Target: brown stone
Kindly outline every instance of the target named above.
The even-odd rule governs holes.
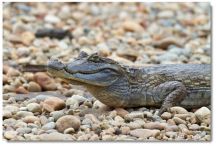
[[[42,104],[44,110],[49,111],[47,112],[52,112],[57,110],[61,110],[61,109],[65,108],[65,104],[64,100],[61,99],[57,97],[48,97]]]

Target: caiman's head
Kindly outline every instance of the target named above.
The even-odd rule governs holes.
[[[72,83],[75,81],[76,82],[80,82],[81,85],[90,84],[88,85],[103,86],[108,86],[115,82],[122,74],[121,71],[121,66],[116,62],[110,59],[99,56],[97,53],[90,55],[84,52],[81,52],[79,56],[73,61],[65,64],[56,59],[54,60],[50,60],[48,63],[48,71],[51,75],[62,78]]]
[[[81,85],[85,87],[98,99],[102,102],[110,106],[126,106],[128,103],[124,100],[135,94],[134,85],[132,82],[136,82],[135,85],[139,86],[137,83],[139,75],[139,70],[120,65],[119,63],[115,61],[108,58],[102,57],[95,53],[96,54],[89,55],[83,52],[81,52],[78,58],[71,62],[65,64],[57,60],[50,60],[47,65],[48,71],[51,75],[62,78],[72,84]],[[141,93],[137,93],[138,96]]]

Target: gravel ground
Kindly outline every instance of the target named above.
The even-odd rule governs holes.
[[[64,61],[69,61],[78,55],[81,50],[90,53],[97,52],[103,56],[111,58],[119,62],[128,65],[141,66],[147,66],[153,64],[160,64],[193,63],[202,64],[211,63],[211,20],[210,5],[207,3],[5,3],[3,11],[3,38],[3,63],[3,138],[10,141],[57,140],[88,141],[135,141],[139,140],[150,141],[211,141],[211,110],[207,107],[203,107],[189,111],[181,107],[172,107],[170,112],[165,112],[160,118],[157,114],[159,109],[140,107],[142,108],[129,108],[125,109],[119,108],[113,109],[103,104],[92,96],[83,88],[68,84],[61,79],[49,77],[46,73],[41,72],[33,73],[23,73],[13,67],[19,64],[46,64],[50,57],[57,57]],[[38,30],[45,30],[50,33],[44,38]],[[61,31],[53,31],[57,29]]]

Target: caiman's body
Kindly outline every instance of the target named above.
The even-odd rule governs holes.
[[[186,108],[196,108],[210,105],[211,101],[211,67],[207,64],[185,64],[163,65],[139,68],[139,69],[123,66],[116,62],[110,59],[101,57],[96,54],[89,56],[82,52],[79,57],[72,62],[67,64],[63,64],[57,60],[51,60],[48,64],[48,71],[53,75],[67,80],[73,84],[83,85],[99,100],[105,104],[114,107],[127,107],[152,106],[161,107],[160,114],[176,104]]]

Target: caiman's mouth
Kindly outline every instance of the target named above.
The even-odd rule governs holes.
[[[54,60],[50,60],[47,65],[48,71],[51,75],[62,78],[66,80],[83,82],[84,83],[96,85],[101,86],[106,86],[111,84],[117,80],[117,73],[113,70],[109,68],[101,67],[100,67],[96,69],[91,68],[91,71],[90,69],[84,70],[76,70],[78,69],[73,70],[69,69],[69,64],[65,64],[56,59]],[[80,66],[82,66],[81,64]]]

